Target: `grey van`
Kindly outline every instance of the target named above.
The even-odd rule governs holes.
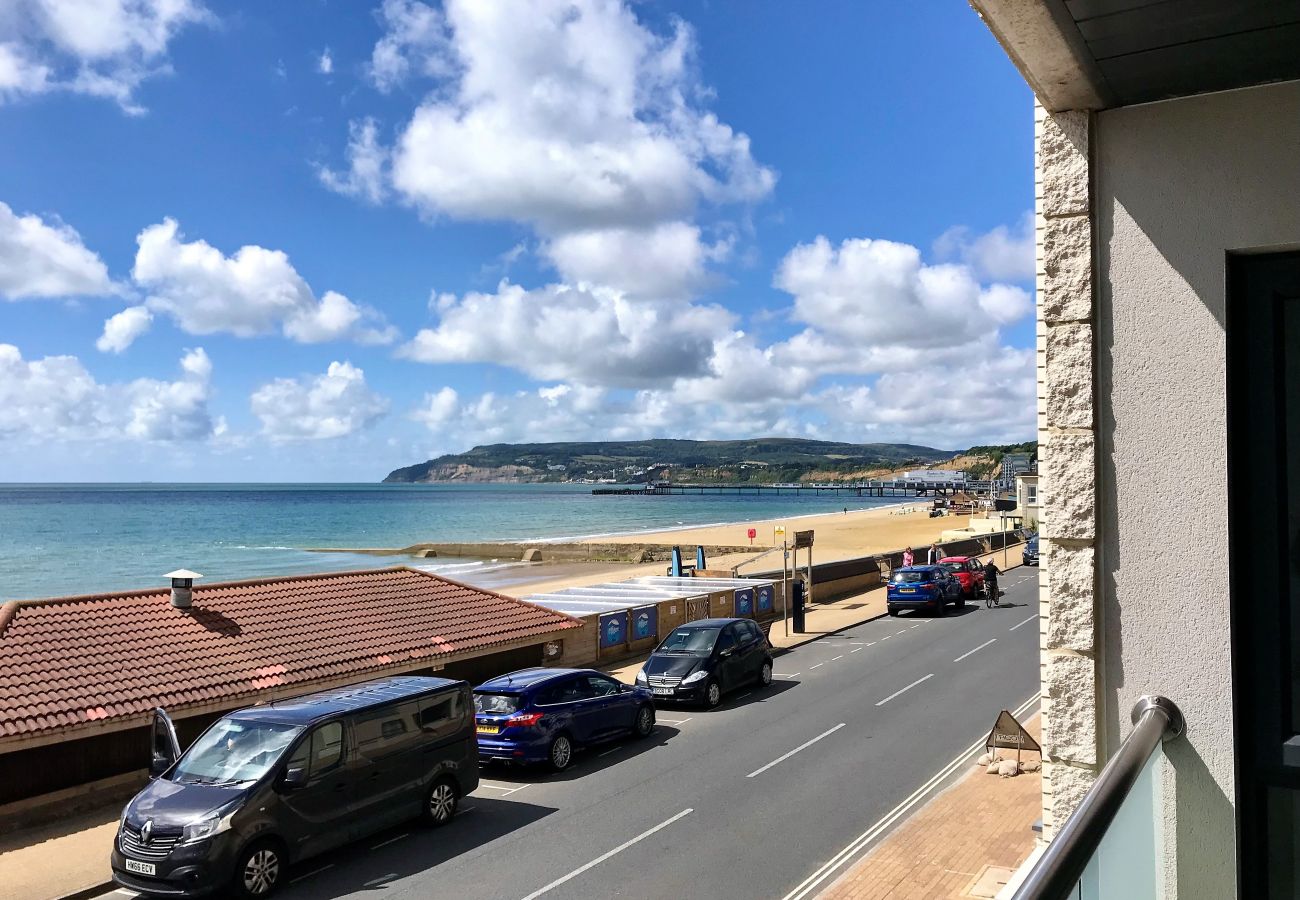
[[[240,710],[215,721],[182,755],[171,720],[163,710],[155,710],[149,784],[124,808],[111,856],[112,877],[121,886],[150,895],[190,898],[223,891],[238,897],[268,897],[286,878],[286,866],[418,815],[436,827],[453,818],[460,798],[478,787],[478,767],[473,698],[468,683],[433,677],[402,676],[382,679]]]

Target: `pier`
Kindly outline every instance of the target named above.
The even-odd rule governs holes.
[[[664,482],[641,485],[599,487],[592,490],[593,495],[617,495],[658,496],[696,494],[796,494],[807,493],[857,496],[862,497],[909,497],[942,496],[964,492],[974,495],[988,495],[992,483],[986,480],[957,482],[949,481],[910,481],[898,480],[836,483],[821,483],[799,484],[793,483],[763,484],[747,483],[697,484]]]

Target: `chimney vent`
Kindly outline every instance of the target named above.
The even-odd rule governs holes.
[[[180,569],[169,573],[165,577],[171,578],[171,606],[180,609],[187,609],[191,607],[193,580],[203,577],[198,573],[184,569]]]

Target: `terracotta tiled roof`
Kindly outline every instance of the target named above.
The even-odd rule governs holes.
[[[172,608],[168,589],[12,602],[0,605],[0,740],[71,730],[93,723],[125,724],[160,706],[181,711],[186,707],[228,700],[283,686],[292,695],[293,686],[328,679],[379,676],[387,669],[472,651],[580,627],[578,620],[532,604],[405,567],[195,586],[191,610]]]

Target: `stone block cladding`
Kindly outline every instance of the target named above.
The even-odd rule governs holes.
[[[1097,600],[1095,553],[1097,515],[1095,486],[1097,469],[1094,390],[1094,288],[1090,114],[1085,111],[1049,113],[1035,103],[1035,182],[1036,194],[1038,423],[1042,561],[1040,588],[1040,631],[1044,764],[1042,785],[1044,838],[1049,839],[1078,804],[1095,779],[1099,762]]]

